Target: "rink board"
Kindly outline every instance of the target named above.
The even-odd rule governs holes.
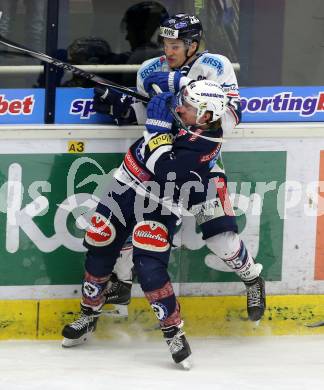
[[[45,129],[27,125],[22,128],[0,129],[0,300],[75,298],[80,296],[80,285],[83,275],[84,253],[83,240],[84,230],[75,222],[87,200],[92,200],[102,193],[112,169],[117,167],[128,147],[142,132],[141,128],[86,127],[70,129],[66,126]],[[223,156],[229,180],[229,191],[237,214],[240,235],[254,258],[263,265],[263,275],[267,283],[267,290],[269,295],[324,294],[324,194],[322,188],[318,189],[318,180],[324,180],[324,126],[320,124],[304,125],[296,124],[240,125],[224,144]],[[172,251],[168,270],[178,296],[212,296],[241,295],[242,287],[235,274],[208,250],[193,217],[188,217],[174,236],[178,248]],[[131,294],[137,298],[143,295],[136,284]]]
[[[201,336],[227,335],[310,334],[323,332],[324,328],[308,329],[303,324],[324,319],[324,148],[324,126],[320,124],[303,126],[297,124],[257,125],[250,124],[239,128],[224,144],[224,159],[231,186],[230,191],[234,205],[241,214],[238,218],[240,235],[256,260],[262,264],[268,297],[268,308],[264,319],[257,329],[247,320],[245,307],[244,286],[235,275],[210,253],[193,221],[186,221],[176,235],[178,248],[172,252],[168,269],[176,294],[180,299],[188,333]],[[73,319],[78,310],[85,249],[82,244],[84,232],[76,225],[74,211],[69,200],[75,195],[78,207],[87,199],[99,194],[112,168],[118,166],[127,148],[141,133],[142,129],[89,129],[37,129],[26,126],[20,129],[0,129],[0,339],[59,339],[61,327]],[[123,332],[134,334],[159,334],[154,330],[156,321],[137,283],[134,283],[129,320],[101,318],[98,328],[97,337],[112,337]]]
[[[246,303],[246,296],[208,297],[181,297],[180,300],[182,316],[185,322],[185,329],[188,335],[201,337],[224,336],[255,336],[284,335],[301,335],[324,334],[324,327],[314,328],[309,328],[304,325],[324,319],[324,295],[288,295],[286,296],[268,296],[267,307],[264,317],[258,326],[248,320],[245,307]],[[61,338],[61,331],[64,325],[74,320],[79,312],[79,299],[72,299],[60,300],[56,299],[35,301],[30,300],[10,301],[0,301],[0,339],[33,339],[56,340]],[[150,337],[161,335],[157,327],[157,321],[150,307],[145,298],[133,298],[129,307],[129,318],[109,318],[105,316],[101,316],[95,337],[105,339],[113,339],[123,337]]]

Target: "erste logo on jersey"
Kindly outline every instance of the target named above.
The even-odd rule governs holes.
[[[141,78],[144,79],[148,76],[153,72],[159,70],[161,70],[161,66],[164,61],[164,59],[165,58],[161,57],[160,58],[153,62],[150,62],[140,73]],[[163,60],[163,61],[161,60],[162,58]]]
[[[155,137],[148,142],[148,144],[150,151],[152,151],[162,145],[171,145],[172,143],[173,138],[171,134],[162,134]]]
[[[218,76],[219,76],[224,73],[224,66],[223,62],[216,58],[211,56],[203,56],[201,63],[209,66],[215,68]]]
[[[116,236],[116,232],[115,228],[109,220],[98,212],[96,212],[91,219],[91,224],[87,230],[85,236],[85,241],[89,244],[95,246],[99,246],[99,247],[108,245],[113,242]]]
[[[166,227],[162,224],[157,222],[151,221],[144,221],[137,224],[134,229],[133,233],[133,237],[132,241],[134,246],[146,250],[154,251],[159,252],[164,252],[168,250],[170,246],[168,239],[168,231]]]

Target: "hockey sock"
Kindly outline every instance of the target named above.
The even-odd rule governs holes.
[[[149,302],[156,316],[160,322],[160,327],[167,327],[173,325],[179,325],[181,322],[180,312],[180,308],[175,296],[172,285],[169,280],[163,287],[150,292],[145,292],[145,295]]]
[[[100,310],[105,302],[105,293],[107,285],[110,275],[99,277],[94,276],[87,272],[85,274],[82,286],[82,305],[86,307],[91,307],[95,311],[100,311]]]

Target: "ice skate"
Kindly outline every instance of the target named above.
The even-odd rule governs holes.
[[[62,347],[72,347],[86,342],[94,331],[95,331],[99,315],[102,313],[97,312],[88,307],[81,305],[81,314],[79,318],[70,324],[66,325],[62,330],[62,334],[64,338],[62,342]]]
[[[173,359],[175,363],[179,365],[182,368],[189,371],[192,366],[191,354],[191,350],[187,340],[186,341],[185,332],[181,330],[183,323],[178,326],[172,326],[164,328],[161,328],[165,339],[167,343]]]
[[[260,276],[259,276],[251,281],[244,282],[246,286],[247,298],[247,310],[249,319],[256,322],[260,320],[264,314],[266,306],[265,284],[264,279]]]
[[[102,312],[103,315],[117,317],[128,317],[128,304],[130,303],[131,295],[132,281],[122,281],[118,279],[116,275],[113,272],[108,283],[107,290],[105,294],[106,298],[105,300],[105,304],[110,304],[114,305],[114,309],[103,309]]]

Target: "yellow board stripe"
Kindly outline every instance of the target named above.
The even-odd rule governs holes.
[[[285,335],[306,335],[324,333],[324,327],[316,328],[308,328],[304,325],[324,319],[324,295],[290,295],[288,296],[268,296],[267,301],[267,310],[258,327],[248,321],[245,307],[247,299],[243,296],[209,297],[183,297],[179,299],[183,318],[185,322],[185,329],[188,335],[204,337],[217,336]],[[53,299],[51,300],[38,300],[0,301],[0,339],[42,339],[51,340],[60,339],[63,326],[76,318],[79,311],[79,299],[69,299],[61,300]],[[101,317],[96,334],[97,338],[118,338],[121,334],[133,336],[144,335],[160,335],[156,319],[147,301],[143,298],[133,298],[129,307],[129,319]]]
[[[25,301],[0,301],[0,339],[36,339],[38,323],[37,319],[38,317],[38,301]]]

